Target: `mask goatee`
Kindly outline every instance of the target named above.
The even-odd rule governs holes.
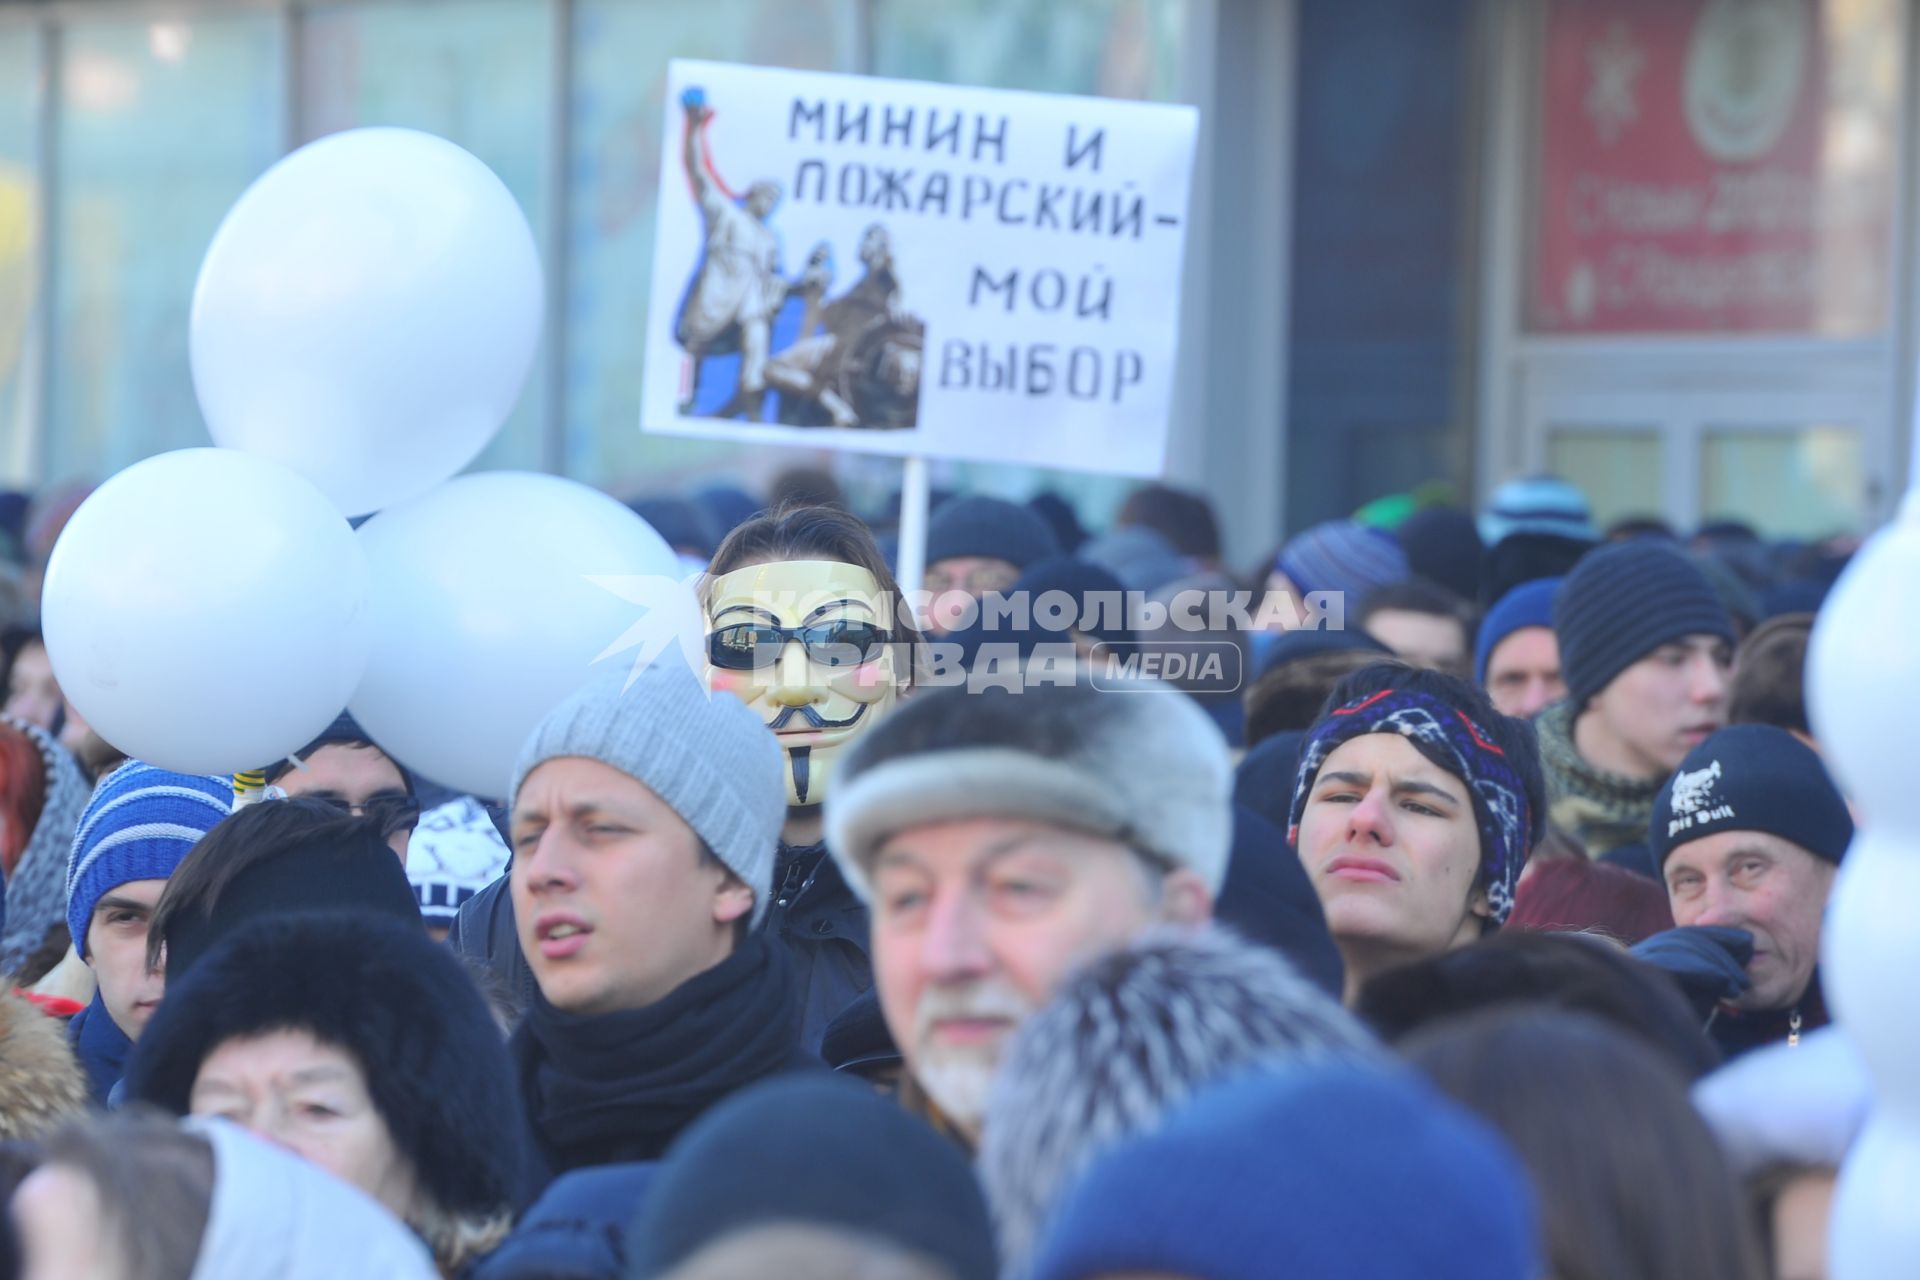
[[[790,767],[795,796],[799,805],[810,804],[810,761],[811,747],[794,747],[789,751]]]

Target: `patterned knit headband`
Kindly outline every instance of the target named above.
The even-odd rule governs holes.
[[[1368,733],[1399,733],[1435,765],[1458,778],[1467,786],[1480,838],[1481,870],[1495,926],[1504,923],[1512,908],[1515,883],[1530,850],[1533,821],[1521,775],[1499,746],[1469,716],[1441,700],[1407,690],[1384,690],[1335,709],[1312,727],[1304,744],[1289,820],[1289,841],[1296,844],[1310,789],[1327,758],[1343,743]]]

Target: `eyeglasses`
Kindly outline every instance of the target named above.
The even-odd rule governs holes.
[[[799,641],[803,646],[809,661],[828,667],[853,667],[872,660],[880,654],[886,638],[880,628],[869,621],[840,620],[792,629],[763,623],[729,625],[713,631],[708,635],[708,659],[713,667],[726,670],[755,670],[773,665],[788,642]]]
[[[1020,578],[1017,569],[1004,565],[985,565],[976,567],[964,574],[956,574],[943,567],[928,569],[923,576],[922,590],[937,597],[950,591],[960,591],[977,596],[989,592],[1008,592]]]

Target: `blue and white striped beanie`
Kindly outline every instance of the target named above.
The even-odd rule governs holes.
[[[130,760],[100,780],[82,814],[73,842],[67,877],[67,919],[74,944],[84,959],[88,926],[98,900],[114,888],[133,881],[169,878],[202,836],[232,812],[233,791],[230,778],[178,773]]]
[[[1487,510],[1479,516],[1477,524],[1484,545],[1490,548],[1513,534],[1551,535],[1588,543],[1599,540],[1586,497],[1576,486],[1556,476],[1540,475],[1508,480],[1493,491]]]

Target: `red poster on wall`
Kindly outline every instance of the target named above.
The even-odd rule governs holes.
[[[1828,102],[1834,40],[1857,42],[1863,34],[1824,14],[1818,0],[1551,0],[1546,37],[1529,326],[1535,332],[1581,334],[1649,332],[1859,334],[1884,327],[1892,142],[1849,147],[1849,125],[1873,133],[1879,114],[1870,103]]]

